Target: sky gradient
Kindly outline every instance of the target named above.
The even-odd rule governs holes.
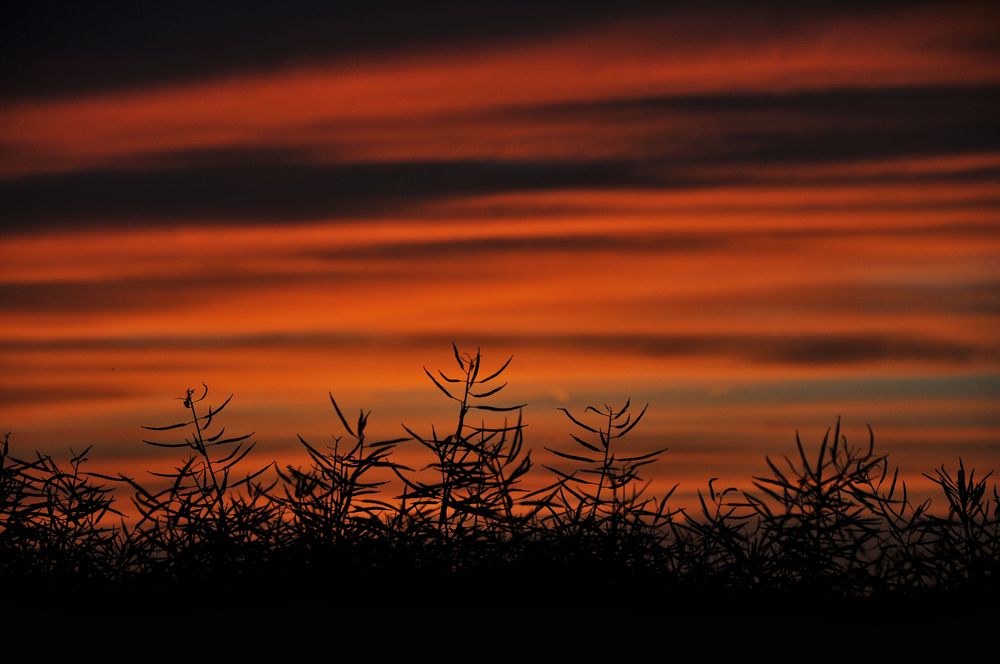
[[[862,442],[871,424],[878,444],[919,485],[920,473],[961,456],[979,468],[1000,469],[1000,17],[990,3],[819,3],[797,14],[781,3],[623,4],[610,9],[599,4],[431,3],[419,9],[378,3],[346,12],[319,2],[278,8],[252,3],[213,3],[211,10],[181,2],[153,10],[121,6],[16,9],[4,23],[0,93],[0,425],[19,450],[63,451],[95,443],[94,467],[143,468],[166,457],[141,445],[141,425],[174,422],[184,388],[206,382],[220,400],[235,392],[229,413],[232,431],[256,431],[262,459],[296,460],[295,433],[320,443],[337,430],[327,391],[349,408],[370,407],[375,430],[396,436],[401,422],[424,432],[452,411],[421,371],[450,365],[452,340],[497,365],[513,353],[508,402],[527,402],[528,441],[535,447],[568,445],[570,428],[556,408],[632,400],[652,404],[634,445],[671,448],[655,469],[656,484],[680,481],[687,496],[713,476],[738,485],[764,470],[763,455],[792,452],[797,428],[812,443],[842,415],[848,440]]]

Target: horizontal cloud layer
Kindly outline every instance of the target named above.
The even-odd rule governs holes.
[[[1000,370],[1000,54],[993,3],[717,3],[444,3],[326,3],[169,3],[154,8],[125,3],[55,7],[24,3],[6,13],[0,43],[0,424],[41,445],[112,440],[131,459],[138,425],[161,420],[162,407],[191,383],[237,391],[245,420],[273,450],[285,450],[294,432],[324,436],[329,428],[327,389],[414,422],[447,415],[419,368],[450,357],[450,342],[517,356],[510,397],[539,405],[531,434],[548,445],[560,434],[556,406],[579,407],[627,393],[653,404],[639,436],[643,446],[667,439],[685,473],[702,478],[738,468],[800,427],[819,433],[838,412],[872,424],[890,450],[935,463],[959,450],[992,467],[1000,465],[1000,425],[995,408]]]
[[[140,349],[152,352],[165,349],[210,348],[265,350],[272,348],[307,348],[319,351],[334,348],[390,348],[397,347],[432,349],[446,347],[456,338],[464,345],[482,344],[515,350],[526,347],[580,352],[598,351],[605,354],[665,356],[719,356],[745,362],[820,365],[852,364],[883,361],[949,362],[958,364],[997,363],[1000,359],[1000,349],[995,344],[981,345],[961,341],[915,336],[869,334],[723,335],[713,334],[633,335],[613,334],[591,335],[494,335],[456,330],[449,334],[394,337],[376,337],[347,334],[234,334],[222,336],[177,336],[69,339],[0,340],[0,347],[7,352],[49,350],[87,351],[91,350]]]

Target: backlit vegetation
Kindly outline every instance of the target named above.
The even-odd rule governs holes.
[[[39,603],[58,611],[96,601],[124,607],[130,599],[156,597],[162,609],[181,604],[194,611],[212,611],[218,597],[286,597],[335,609],[377,603],[403,592],[431,603],[460,603],[478,598],[504,605],[583,605],[605,610],[630,607],[694,614],[716,611],[719,601],[763,602],[797,612],[847,604],[860,607],[947,598],[985,598],[996,592],[1000,566],[1000,499],[995,481],[964,466],[938,468],[926,476],[939,488],[938,504],[912,501],[896,469],[875,448],[873,432],[861,446],[847,442],[837,425],[815,446],[797,440],[789,457],[766,460],[752,490],[739,491],[708,481],[694,510],[671,507],[671,495],[649,496],[643,474],[665,451],[635,452],[628,439],[647,411],[628,402],[566,410],[570,445],[549,451],[556,463],[537,468],[526,440],[521,405],[502,401],[506,364],[486,370],[480,353],[464,354],[454,347],[454,370],[426,373],[433,386],[455,405],[454,419],[421,432],[404,426],[401,438],[369,440],[369,412],[351,418],[331,394],[331,406],[341,430],[328,447],[298,438],[308,461],[301,467],[254,464],[252,435],[226,433],[221,420],[230,399],[211,407],[207,386],[182,394],[183,420],[150,428],[149,444],[179,455],[173,470],[142,479],[85,472],[86,450],[62,464],[48,455],[15,456],[6,435],[0,454],[0,571],[6,603]],[[396,460],[400,445],[420,449],[425,463],[404,465]],[[117,505],[124,495],[132,502],[128,510]]]

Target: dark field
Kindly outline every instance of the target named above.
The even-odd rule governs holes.
[[[155,430],[149,444],[172,449],[179,457],[174,470],[147,480],[84,472],[85,451],[62,463],[47,455],[23,456],[4,439],[0,482],[0,597],[9,613],[136,617],[177,613],[208,614],[281,605],[307,611],[347,613],[363,608],[412,606],[625,614],[639,612],[697,619],[725,617],[755,620],[836,616],[841,620],[981,620],[995,612],[1000,572],[1000,495],[990,476],[957,463],[926,474],[940,489],[936,500],[912,502],[896,470],[870,439],[858,445],[843,438],[838,422],[818,445],[800,442],[785,459],[766,459],[765,474],[754,477],[755,490],[742,492],[707,481],[697,509],[673,508],[670,495],[646,495],[642,473],[662,452],[629,453],[628,436],[646,412],[629,404],[592,406],[579,413],[566,412],[575,447],[549,451],[565,463],[537,468],[525,440],[519,405],[498,401],[507,364],[487,372],[479,356],[455,352],[456,369],[426,374],[446,398],[455,401],[456,419],[424,434],[405,428],[405,438],[377,441],[366,438],[367,413],[349,419],[331,395],[331,404],[344,431],[329,448],[300,440],[311,461],[302,468],[252,465],[250,436],[226,433],[221,421],[226,404],[209,406],[206,387],[183,394],[185,420]],[[402,465],[393,455],[399,446],[419,446],[427,461],[421,468]]]

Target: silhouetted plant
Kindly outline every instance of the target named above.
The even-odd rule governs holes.
[[[917,505],[911,502],[905,481],[900,481],[898,467],[889,472],[888,460],[883,457],[881,468],[870,473],[868,492],[857,496],[879,520],[879,555],[874,573],[882,586],[881,590],[918,589],[937,582],[936,571],[940,563],[934,560],[929,551],[926,525],[931,501],[930,497]]]
[[[361,539],[386,528],[381,518],[384,513],[394,511],[398,507],[375,497],[388,480],[371,480],[368,476],[377,469],[409,470],[389,459],[395,446],[408,439],[400,438],[371,442],[366,440],[366,429],[370,412],[360,411],[355,427],[351,427],[331,393],[330,401],[343,427],[352,440],[345,444],[342,436],[335,436],[333,445],[322,451],[313,446],[300,436],[299,440],[308,453],[312,463],[308,469],[289,467],[279,475],[283,483],[283,495],[276,498],[291,516],[292,535],[299,543],[330,544]]]
[[[839,417],[831,437],[828,428],[813,462],[809,459],[800,438],[796,435],[798,462],[783,457],[788,470],[783,470],[768,457],[766,461],[773,474],[769,477],[754,477],[754,484],[765,496],[745,493],[748,504],[755,512],[759,520],[757,527],[762,546],[774,549],[769,581],[782,588],[809,587],[848,593],[862,589],[873,578],[869,570],[878,552],[879,522],[868,506],[882,498],[872,488],[872,475],[884,472],[886,457],[874,453],[874,436],[869,428],[869,442],[866,448],[851,447],[841,434]],[[842,583],[849,584],[849,589],[836,587]]]
[[[716,477],[708,481],[707,497],[698,489],[699,513],[695,515],[685,514],[683,519],[671,519],[670,525],[674,538],[674,553],[666,563],[674,573],[690,582],[707,584],[730,591],[743,591],[758,585],[765,573],[767,561],[756,534],[754,511],[747,508],[746,502],[739,499],[737,489],[729,487],[720,491],[715,488]]]
[[[453,354],[459,370],[456,378],[438,370],[437,377],[424,367],[425,374],[446,397],[457,404],[456,420],[449,434],[442,436],[433,425],[430,436],[423,436],[404,426],[410,436],[433,454],[433,461],[423,469],[432,471],[433,481],[397,472],[406,489],[405,497],[413,514],[427,517],[427,508],[433,511],[437,535],[442,539],[507,531],[514,522],[517,494],[524,492],[517,486],[531,467],[530,451],[523,453],[523,422],[520,412],[524,404],[507,406],[490,404],[485,401],[502,391],[508,383],[493,384],[509,366],[512,357],[491,373],[484,375],[480,349],[474,355],[463,353],[453,344]],[[519,411],[517,421],[513,423],[506,419],[501,424],[489,425],[483,420],[470,424],[472,411],[500,413]]]
[[[74,574],[85,578],[102,575],[104,542],[112,528],[107,525],[106,516],[119,513],[111,507],[113,502],[112,490],[93,481],[91,474],[82,471],[91,447],[78,454],[71,452],[68,469],[62,468],[51,456],[38,453],[29,461],[11,457],[9,450],[9,434],[5,434],[0,454],[0,554],[9,568],[19,569],[24,573],[57,575]]]
[[[641,421],[648,406],[636,415],[632,413],[630,399],[619,409],[605,403],[602,410],[593,405],[585,409],[584,417],[578,418],[566,409],[560,409],[581,432],[570,434],[578,448],[573,453],[549,449],[556,457],[573,463],[574,468],[545,467],[557,477],[555,483],[531,496],[538,512],[538,528],[535,537],[551,543],[549,555],[563,560],[581,578],[577,581],[600,603],[611,602],[648,591],[651,583],[662,583],[667,559],[673,551],[669,524],[680,513],[668,507],[676,485],[660,498],[646,495],[649,482],[643,483],[640,472],[643,467],[654,462],[665,448],[642,454],[622,450],[623,440]],[[562,591],[573,595],[577,590],[567,585],[565,580]],[[592,424],[584,421],[587,414],[593,414]]]
[[[187,452],[172,472],[152,473],[159,485],[153,489],[132,478],[83,472],[89,448],[62,466],[46,454],[23,460],[10,455],[10,435],[3,437],[0,458],[0,599],[25,596],[25,588],[71,593],[84,582],[96,588],[172,589],[197,600],[185,608],[212,610],[218,596],[204,588],[245,589],[256,579],[280,594],[294,593],[302,602],[333,595],[345,597],[337,606],[355,606],[374,583],[384,591],[431,592],[443,602],[485,590],[510,605],[519,598],[496,587],[553,587],[562,601],[612,607],[643,597],[653,605],[681,591],[703,611],[729,596],[801,601],[855,600],[882,597],[938,597],[946,591],[977,599],[997,590],[1000,577],[1000,497],[996,486],[958,460],[958,469],[937,468],[928,478],[942,491],[945,509],[935,511],[930,499],[916,505],[885,455],[875,453],[871,429],[867,446],[852,447],[836,425],[811,454],[796,435],[797,457],[767,462],[770,475],[754,477],[755,490],[718,489],[714,477],[695,508],[684,512],[669,505],[676,486],[661,497],[650,496],[641,472],[665,451],[631,452],[626,439],[644,417],[646,407],[634,416],[629,401],[622,408],[590,406],[578,417],[561,408],[574,426],[574,451],[549,450],[567,464],[549,468],[555,479],[534,492],[522,488],[533,464],[524,439],[523,405],[494,405],[490,400],[507,385],[499,381],[511,359],[489,374],[481,369],[481,353],[465,354],[452,344],[458,374],[424,372],[458,408],[443,436],[434,425],[425,437],[404,426],[408,438],[368,440],[369,412],[360,411],[356,422],[349,421],[331,394],[331,405],[345,433],[323,448],[300,438],[310,464],[278,471],[272,481],[262,478],[270,465],[243,474],[252,434],[227,437],[218,420],[232,396],[216,408],[204,405],[209,390],[184,392],[182,422],[148,430],[185,433],[181,440],[145,443]],[[431,453],[431,461],[418,471],[395,462],[393,452],[411,439]],[[98,480],[109,480],[129,486],[138,516],[129,522],[114,509],[113,489]],[[493,413],[500,421],[489,423],[479,413]],[[963,599],[949,610],[973,605]]]
[[[236,545],[263,544],[275,523],[276,504],[267,496],[269,488],[253,481],[269,468],[270,464],[240,477],[234,472],[256,444],[248,441],[253,434],[226,437],[224,427],[216,427],[216,420],[231,400],[231,395],[218,408],[208,407],[199,413],[199,406],[208,396],[208,387],[204,386],[200,395],[190,388],[180,399],[190,418],[170,425],[143,427],[152,431],[188,430],[188,435],[179,441],[164,442],[145,440],[151,446],[190,451],[188,456],[171,471],[149,473],[166,481],[167,486],[159,490],[148,489],[132,478],[120,477],[134,488],[133,502],[141,517],[135,528],[155,558],[175,567],[181,559],[190,558],[185,564],[189,571],[196,571],[199,564],[207,565],[203,571],[214,570],[231,555],[237,555]]]
[[[605,527],[615,533],[633,516],[652,516],[657,519],[662,518],[663,504],[651,513],[647,508],[658,501],[644,495],[648,486],[638,487],[640,468],[654,462],[666,448],[642,454],[622,454],[618,448],[619,442],[639,424],[646,412],[648,405],[633,419],[630,399],[619,410],[605,403],[601,410],[594,406],[588,406],[583,414],[592,412],[601,420],[593,425],[583,422],[564,408],[559,408],[577,427],[593,436],[589,441],[577,434],[570,434],[582,451],[576,454],[545,448],[560,458],[582,464],[582,467],[566,472],[553,467],[546,467],[561,478],[560,486],[574,499],[563,503],[584,528]]]
[[[930,551],[946,570],[946,576],[939,581],[950,586],[989,579],[996,583],[1000,574],[1000,497],[995,483],[991,489],[987,482],[992,471],[977,480],[974,469],[966,471],[963,460],[959,459],[954,478],[944,465],[936,469],[934,476],[924,475],[940,488],[947,502],[949,512],[944,516],[929,514],[925,528],[931,534]]]
[[[9,448],[10,433],[6,433],[0,451],[0,554],[8,567],[18,567],[33,549],[33,528],[34,514],[45,507],[37,502],[41,497],[37,491],[32,489],[33,481],[30,472],[39,464],[20,460],[11,456]]]

